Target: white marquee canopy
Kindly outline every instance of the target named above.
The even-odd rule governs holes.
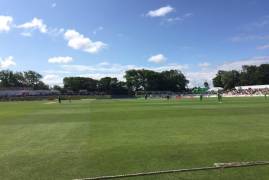
[[[269,88],[269,85],[253,85],[249,86],[238,86],[234,88],[238,90],[243,89],[241,90],[250,89],[260,89]]]

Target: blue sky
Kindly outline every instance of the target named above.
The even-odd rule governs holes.
[[[204,81],[209,81],[219,69],[227,70],[240,68],[244,64],[251,64],[258,65],[262,63],[269,63],[269,0],[205,0],[201,1],[195,0],[123,0],[42,0],[38,1],[34,0],[0,0],[0,69],[9,69],[17,71],[32,70],[40,72],[44,77],[44,81],[50,85],[61,84],[62,78],[66,76],[85,76],[97,79],[106,76],[113,76],[122,79],[125,71],[132,68],[145,68],[158,71],[170,69],[178,69],[184,72],[190,82],[189,86],[202,85]]]

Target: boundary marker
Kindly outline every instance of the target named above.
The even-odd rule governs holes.
[[[174,173],[191,172],[200,171],[204,171],[220,169],[236,168],[240,168],[247,167],[256,166],[269,165],[269,161],[257,161],[253,162],[239,162],[221,163],[214,163],[214,166],[207,167],[203,167],[184,169],[179,169],[169,170],[157,171],[145,172],[128,174],[116,175],[109,176],[91,177],[87,178],[73,179],[74,180],[99,180],[112,179],[116,179],[132,177],[145,176],[156,175]]]

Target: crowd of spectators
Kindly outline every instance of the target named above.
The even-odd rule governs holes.
[[[249,88],[247,89],[235,89],[227,91],[224,92],[225,95],[236,95],[234,96],[239,95],[262,95],[269,94],[269,88],[259,88],[255,89]]]

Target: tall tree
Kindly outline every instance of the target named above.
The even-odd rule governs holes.
[[[224,88],[225,90],[227,89],[231,89],[238,85],[239,85],[240,82],[239,77],[239,72],[234,70],[230,71],[223,72],[223,74],[221,76],[222,83],[224,84]]]
[[[17,88],[19,87],[37,89],[48,89],[48,87],[45,83],[41,81],[42,75],[41,75],[38,73],[33,71],[19,72],[15,72],[8,70],[2,70],[4,71],[0,71],[0,85],[1,87],[10,88],[10,87]]]
[[[204,83],[204,87],[208,89],[209,89],[209,84],[206,80]]]
[[[19,72],[14,73],[13,71],[7,70],[2,70],[4,71],[0,71],[0,86],[3,87],[24,87],[25,85],[25,80],[23,74]]]
[[[217,76],[213,78],[213,83],[214,87],[224,87],[224,85],[222,81],[222,74],[225,72],[223,71],[217,71],[219,72],[215,75]]]
[[[25,82],[27,87],[32,87],[30,88],[38,89],[43,88],[43,84],[44,85],[41,81],[42,75],[34,71],[33,71],[29,70],[31,71],[26,71],[24,72],[24,76]]]
[[[98,81],[97,86],[99,91],[104,92],[107,94],[116,95],[120,94],[125,95],[129,94],[128,93],[128,90],[126,84],[126,83],[120,81],[119,82],[117,78],[105,77],[103,78],[102,78]]]
[[[128,88],[132,91],[136,91],[135,92],[140,90],[144,90],[144,84],[145,80],[143,76],[141,74],[141,70],[129,70],[125,72],[125,76],[124,76],[126,80]]]
[[[142,69],[140,70],[132,70],[126,71],[125,77],[128,88],[133,91],[138,91],[142,90],[147,91],[181,91],[185,90],[187,83],[188,85],[188,81],[186,78],[183,73],[177,70],[164,71],[159,73],[154,71]]]
[[[215,87],[224,87],[224,89],[231,89],[235,87],[236,86],[254,85],[258,85],[269,84],[269,64],[261,64],[260,66],[248,65],[246,65],[242,66],[242,70],[239,72],[234,70],[230,71],[219,71],[213,79],[213,83]]]
[[[13,75],[13,72],[8,70],[4,70],[0,72],[0,83],[1,87],[11,87],[11,79]]]
[[[97,88],[97,80],[91,79],[93,78],[81,77],[65,77],[63,80],[65,90],[66,89],[71,90],[75,92],[79,92],[77,91],[82,90],[95,91]]]
[[[263,64],[259,66],[259,73],[258,78],[260,83],[258,84],[269,84],[269,64]]]
[[[181,71],[175,70],[168,70],[170,71],[165,71],[161,72],[162,83],[162,90],[171,91],[183,91],[185,90],[187,85],[189,82]]]

